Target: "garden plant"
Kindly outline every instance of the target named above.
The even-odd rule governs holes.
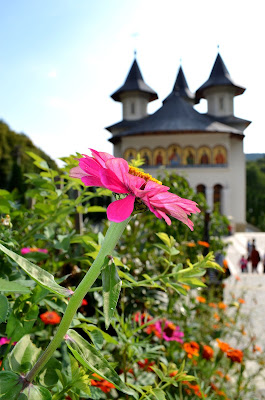
[[[40,172],[26,173],[27,190],[22,201],[17,191],[0,190],[0,264],[0,400],[148,399],[185,400],[197,398],[242,400],[255,398],[254,378],[263,370],[264,358],[254,336],[248,336],[247,328],[238,324],[242,310],[243,298],[232,298],[231,303],[224,303],[222,296],[223,280],[227,273],[227,263],[217,264],[214,255],[224,253],[224,245],[219,236],[226,234],[228,221],[216,212],[212,213],[209,226],[205,222],[206,201],[201,194],[195,194],[184,178],[164,174],[162,182],[143,172],[140,160],[133,160],[131,166],[124,160],[91,149],[91,155],[64,158],[65,168],[53,171],[39,155],[29,153]],[[252,375],[246,372],[247,361],[255,361],[258,367]],[[216,271],[214,283],[209,271]],[[103,206],[108,198],[108,209]]]

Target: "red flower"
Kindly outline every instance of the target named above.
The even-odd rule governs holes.
[[[145,359],[144,362],[140,361],[137,362],[138,366],[142,369],[146,371],[152,372],[153,371],[152,366],[156,364],[154,363],[156,362],[152,361],[151,362],[147,359]]]
[[[45,325],[55,325],[60,323],[61,319],[61,317],[54,311],[48,311],[40,315],[41,320],[43,321]]]
[[[214,351],[213,350],[210,346],[206,345],[204,345],[203,348],[202,357],[207,360],[211,360],[212,359],[214,355]]]
[[[228,355],[226,356],[234,362],[241,363],[242,363],[243,357],[243,352],[240,350],[234,349],[232,348],[228,350],[226,354]]]
[[[96,380],[91,379],[91,385],[100,388],[104,393],[108,393],[112,388],[116,388],[115,387],[113,384],[102,378],[98,375],[95,373],[91,374],[96,378],[98,379]]]
[[[81,306],[85,306],[88,305],[88,301],[85,299],[83,299],[81,305]]]

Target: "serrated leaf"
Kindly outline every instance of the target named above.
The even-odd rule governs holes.
[[[103,308],[104,312],[105,324],[107,330],[115,312],[120,293],[122,283],[119,277],[115,264],[111,262],[111,264],[106,266],[102,271],[103,296]]]
[[[67,289],[62,287],[55,282],[53,275],[34,264],[22,257],[0,244],[0,250],[1,250],[18,264],[28,275],[40,285],[45,288],[52,292],[57,294],[60,296],[68,297],[72,293]]]
[[[9,304],[7,299],[5,295],[0,294],[0,324],[6,321],[7,316],[9,308]]]
[[[23,386],[23,384],[18,375],[12,372],[8,371],[1,371],[0,374],[0,399],[3,400],[17,400],[19,394]]]
[[[11,293],[19,293],[24,294],[31,293],[31,292],[27,287],[20,284],[15,281],[10,281],[0,278],[0,292]]]
[[[138,396],[136,392],[128,387],[126,385],[121,379],[117,373],[107,361],[101,353],[92,346],[82,337],[75,331],[70,329],[67,333],[68,337],[66,341],[67,345],[76,359],[86,368],[95,373],[96,373],[104,379],[114,384],[117,389],[129,395],[132,395],[136,399],[138,399]]]

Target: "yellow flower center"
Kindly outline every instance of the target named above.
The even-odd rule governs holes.
[[[135,167],[129,166],[129,174],[142,178],[147,182],[150,181],[152,181],[158,184],[162,185],[162,182],[154,178],[149,174],[145,173],[141,171],[137,168]]]

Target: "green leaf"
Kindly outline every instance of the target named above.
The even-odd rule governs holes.
[[[18,341],[25,335],[30,332],[37,318],[39,312],[38,305],[34,304],[24,311],[23,308],[17,317],[14,312],[14,308],[13,310],[10,316],[9,316],[6,328],[6,333],[9,338],[12,338],[12,341]]]
[[[126,385],[100,352],[98,351],[92,346],[82,337],[78,333],[73,330],[70,330],[67,332],[68,338],[66,341],[67,345],[73,354],[76,359],[86,368],[87,368],[94,373],[96,373],[104,379],[114,384],[117,389],[129,395],[131,395],[136,399],[138,399],[138,396],[136,392],[128,387]]]
[[[9,308],[9,304],[7,299],[5,295],[0,294],[0,324],[6,321],[7,316]]]
[[[177,280],[180,282],[181,282],[185,283],[189,285],[193,285],[197,287],[207,287],[207,285],[205,285],[202,281],[197,278],[193,277],[182,277]]]
[[[32,384],[29,384],[20,394],[17,400],[51,400],[52,398],[51,394],[48,389],[44,388],[45,387],[36,386]]]
[[[122,282],[119,277],[115,264],[111,262],[111,264],[106,266],[102,271],[103,296],[103,306],[105,322],[106,330],[108,328],[115,312],[116,306],[119,298]]]
[[[87,213],[94,212],[106,212],[106,208],[99,206],[91,206],[87,208],[86,211]]]
[[[160,232],[155,234],[164,242],[164,244],[170,248],[171,248],[171,241],[168,235],[167,234],[163,232]]]
[[[152,391],[154,395],[157,400],[166,400],[165,393],[162,389],[156,388],[154,389],[152,389]]]
[[[68,297],[72,293],[67,289],[62,287],[55,282],[54,276],[22,257],[0,244],[0,249],[18,264],[28,275],[40,285],[48,290],[61,296]]]
[[[0,278],[0,292],[13,293],[17,293],[26,294],[31,292],[28,288],[24,286],[19,283],[16,283],[16,281],[10,281]]]
[[[45,366],[45,369],[43,370],[39,376],[39,380],[40,384],[46,387],[54,386],[58,381],[59,377],[58,376],[58,371],[61,371],[62,367],[61,363],[55,358],[54,357],[49,360]]]
[[[0,399],[3,400],[17,400],[19,394],[23,386],[23,382],[22,381],[18,375],[12,372],[8,371],[1,371],[0,374]]]
[[[11,353],[9,354],[8,359],[9,366],[13,372],[20,373],[25,373],[31,370],[33,366],[36,363],[42,349],[37,348],[30,340],[30,335],[25,335],[16,345],[13,349]]]

